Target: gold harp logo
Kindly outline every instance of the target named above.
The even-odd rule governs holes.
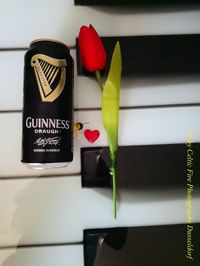
[[[58,59],[47,56],[43,54],[37,54],[32,57],[31,61],[31,65],[34,69],[35,74],[40,93],[42,101],[45,102],[52,102],[57,99],[62,92],[64,88],[66,80],[66,68],[67,64],[65,59]]]

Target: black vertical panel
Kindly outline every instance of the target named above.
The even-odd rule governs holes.
[[[187,180],[187,156],[188,148],[186,144],[165,144],[160,145],[149,145],[127,146],[120,146],[118,151],[117,170],[117,183],[118,187],[130,189],[132,188],[171,187],[178,187],[182,186],[186,188]],[[85,187],[107,187],[111,186],[111,177],[109,173],[109,153],[107,147],[96,147],[92,148],[81,148],[81,163],[82,185]],[[194,186],[200,185],[200,143],[193,143],[192,146],[193,153],[192,157],[193,163],[192,167],[193,173],[192,182]]]
[[[176,5],[193,4],[199,4],[200,2],[199,0],[75,0],[75,5],[110,5],[112,6],[117,5],[121,5],[140,6],[144,6],[142,5],[149,6],[155,6],[153,5],[160,6]]]
[[[196,74],[200,73],[200,34],[190,34],[186,35],[166,35],[144,36],[103,37],[102,40],[108,56],[106,66],[104,72],[107,73],[110,65],[111,57],[114,48],[117,41],[119,41],[121,46],[123,70],[123,77],[147,75],[173,75]],[[77,41],[77,69],[78,75],[87,75],[91,74],[86,71],[81,64],[78,43]]]
[[[189,227],[183,224],[178,225],[169,225],[153,226],[139,227],[121,228],[99,229],[84,230],[84,256],[85,266],[109,266],[113,265],[118,266],[191,266],[200,266],[200,224],[193,224]],[[193,250],[191,254],[188,252],[190,246],[188,240],[188,233],[191,228],[192,232],[191,238],[192,240]],[[190,258],[186,258],[187,254]]]

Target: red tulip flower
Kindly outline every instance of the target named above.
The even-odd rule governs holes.
[[[110,68],[107,79],[104,85],[103,85],[100,71],[105,67],[106,61],[106,53],[103,45],[99,36],[91,24],[89,27],[83,26],[80,28],[79,37],[79,47],[81,60],[83,65],[85,69],[91,72],[95,72],[97,80],[102,91],[102,119],[105,131],[107,135],[109,147],[111,164],[110,165],[110,174],[112,175],[113,193],[113,208],[114,218],[116,221],[117,213],[116,183],[117,154],[118,146],[118,128],[119,106],[120,86],[122,67],[121,53],[120,46],[119,42],[117,42],[113,52]]]
[[[104,47],[100,38],[98,34],[92,25],[89,25],[89,27],[85,26],[80,27],[79,38],[79,43],[80,55],[82,62],[83,66],[89,71],[91,72],[95,72],[101,70],[105,67],[106,61],[106,53]]]

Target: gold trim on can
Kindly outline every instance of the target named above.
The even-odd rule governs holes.
[[[46,41],[60,44],[68,49],[70,48],[64,43],[60,41],[54,39],[46,38],[40,38],[33,40],[30,44],[30,46],[35,43],[39,42],[43,42],[44,41],[45,42]]]

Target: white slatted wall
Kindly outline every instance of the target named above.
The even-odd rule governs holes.
[[[75,122],[90,122],[87,127],[93,129],[98,129],[101,134],[99,139],[92,145],[88,143],[81,132],[74,144],[74,161],[66,168],[58,170],[36,171],[28,169],[20,163],[21,149],[21,127],[24,53],[31,41],[36,38],[47,37],[64,41],[72,47],[71,52],[75,61],[75,39],[78,33],[80,25],[92,23],[101,35],[133,35],[183,33],[200,33],[200,10],[183,9],[144,9],[105,7],[75,7],[72,0],[46,0],[24,1],[5,0],[0,2],[0,127],[0,265],[5,266],[65,266],[83,266],[83,247],[80,243],[83,239],[83,229],[99,227],[126,226],[158,224],[184,223],[186,219],[185,207],[186,203],[186,196],[182,190],[175,191],[133,191],[129,193],[120,190],[118,210],[118,221],[114,224],[112,214],[112,198],[111,191],[106,189],[82,189],[80,171],[80,147],[106,145],[106,138],[101,125],[101,115],[99,109],[101,102],[100,92],[94,80],[84,77],[77,77],[75,71]],[[120,112],[120,130],[119,139],[120,145],[128,145],[174,143],[185,143],[187,131],[193,131],[193,142],[200,142],[200,127],[198,120],[200,113],[200,106],[165,107],[169,105],[192,104],[200,104],[200,77],[188,77],[168,79],[166,78],[123,79],[120,106],[124,108]],[[198,211],[200,201],[200,197],[195,197],[193,201],[193,222],[200,222],[200,215]],[[14,249],[17,245],[26,247]]]

